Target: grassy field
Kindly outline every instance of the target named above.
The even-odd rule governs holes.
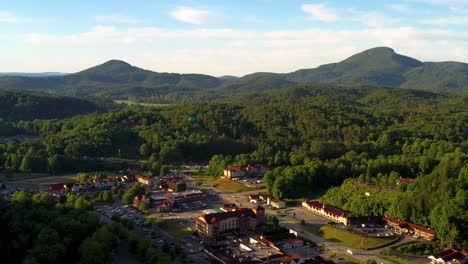
[[[360,264],[361,262],[361,261],[346,254],[339,253],[335,253],[330,256],[333,258],[342,259],[346,261],[347,262],[356,264]]]
[[[330,240],[338,242],[343,245],[351,248],[364,249],[372,249],[381,247],[389,244],[399,239],[396,237],[367,237],[356,234],[327,225],[320,228],[321,233],[323,238]]]
[[[51,176],[51,175],[44,173],[14,173],[9,177],[7,177],[4,173],[0,174],[0,181],[8,182],[9,181],[26,180],[38,178]]]
[[[231,193],[235,193],[249,191],[256,190],[256,189],[252,187],[248,187],[243,184],[227,179],[223,178],[222,178],[218,179],[208,181],[208,183],[217,189],[223,192]]]
[[[390,252],[388,250],[385,252],[381,252],[377,254],[377,256],[383,259],[385,259],[391,262],[399,264],[417,264],[418,262],[407,259],[394,255]]]
[[[148,216],[147,217],[147,222],[154,223],[152,224],[156,226],[165,232],[169,235],[174,238],[180,238],[185,237],[191,235],[193,231],[188,227],[182,224],[175,222],[172,221],[168,219],[160,218],[157,214],[153,214]]]
[[[119,104],[134,105],[148,106],[153,107],[163,107],[173,105],[171,104],[162,104],[146,103],[142,103],[136,102],[125,100],[114,100],[114,102]]]
[[[177,239],[180,238],[192,235],[192,233],[193,231],[188,227],[179,223],[171,222],[169,222],[167,226],[164,230],[167,233],[172,237]]]

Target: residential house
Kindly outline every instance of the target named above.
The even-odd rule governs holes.
[[[283,244],[282,247],[288,249],[300,247],[304,246],[304,241],[300,239],[296,238],[291,238],[289,239],[283,240],[282,243]]]
[[[142,184],[147,185],[153,185],[154,183],[154,179],[151,178],[147,176],[143,175],[136,175],[135,177],[136,181]]]
[[[268,198],[267,203],[267,205],[269,205],[273,207],[278,209],[282,209],[286,208],[286,202],[281,200],[277,198],[272,198],[274,199]]]
[[[281,259],[280,264],[303,264],[307,262],[300,256],[298,255],[293,255],[291,256],[285,256]]]
[[[459,251],[454,249],[447,248],[442,251],[432,255],[427,258],[431,259],[431,263],[435,264],[442,263],[455,264],[466,263],[468,260],[468,253]]]
[[[227,167],[224,171],[224,177],[230,179],[234,178],[243,177],[245,174],[245,169],[244,171],[242,167],[234,166],[230,166],[232,167]]]
[[[260,226],[265,223],[265,209],[259,205],[252,208],[239,208],[234,211],[223,212],[221,213],[215,213],[203,215],[197,218],[196,223],[197,229],[200,235],[207,237],[215,237],[225,233],[236,232],[244,233],[250,230],[256,230]]]
[[[342,210],[329,205],[324,204],[318,201],[306,200],[302,203],[302,206],[306,208],[310,211],[321,216],[336,222],[344,224],[345,226],[348,225],[348,218],[349,216],[348,212]]]

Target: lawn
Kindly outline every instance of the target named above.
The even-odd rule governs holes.
[[[182,224],[173,222],[169,222],[167,226],[164,230],[167,233],[172,237],[177,239],[180,238],[192,235],[193,232],[192,229]]]
[[[358,264],[362,263],[361,262],[361,261],[346,254],[339,253],[335,253],[330,256],[333,258],[342,259],[349,263]]]
[[[404,257],[397,256],[392,254],[392,250],[390,248],[390,252],[388,249],[387,251],[378,253],[377,256],[383,259],[385,259],[394,263],[401,264],[417,264],[418,262],[403,258]]]
[[[348,231],[339,229],[329,225],[320,228],[322,235],[325,239],[335,241],[343,245],[351,248],[364,249],[372,249],[381,247],[389,244],[398,240],[398,237],[393,236],[389,237],[367,237],[352,233]]]
[[[218,179],[208,181],[208,183],[217,189],[223,192],[231,193],[235,193],[249,191],[256,190],[255,188],[246,186],[246,185],[228,179],[222,178]]]
[[[184,225],[167,219],[159,218],[157,214],[154,214],[147,217],[147,222],[151,222],[163,231],[173,238],[180,238],[192,235],[192,229]]]
[[[5,182],[9,181],[26,180],[45,177],[51,176],[50,174],[40,173],[13,173],[13,175],[9,177],[8,177],[4,174],[0,174],[0,181],[5,181]]]

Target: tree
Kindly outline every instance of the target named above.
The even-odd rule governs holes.
[[[149,146],[145,143],[141,145],[139,149],[140,155],[146,157],[150,155],[151,153],[151,147]]]
[[[89,209],[91,207],[91,203],[87,200],[86,199],[84,196],[81,196],[77,198],[74,204],[74,208],[77,209]]]
[[[176,185],[175,190],[173,191],[178,192],[182,192],[187,190],[187,186],[185,182],[178,182]]]
[[[31,201],[31,194],[24,191],[15,191],[12,196],[12,202],[14,203],[29,204]]]
[[[138,209],[144,212],[147,212],[148,211],[150,207],[150,203],[149,200],[144,200],[146,201],[141,202],[138,207]]]
[[[32,155],[27,155],[23,157],[21,164],[19,168],[19,171],[24,172],[30,173],[33,169],[34,159]]]
[[[102,197],[103,201],[106,202],[110,202],[112,200],[112,196],[111,192],[106,190],[106,191],[103,192]]]
[[[80,182],[85,182],[89,180],[90,179],[90,175],[88,173],[82,172],[78,172],[76,176],[77,181]]]

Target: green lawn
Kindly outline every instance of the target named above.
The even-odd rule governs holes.
[[[251,187],[249,187],[241,183],[227,179],[223,178],[219,179],[212,180],[207,182],[217,189],[223,192],[232,193],[236,193],[248,191],[256,190],[255,188]]]
[[[320,228],[321,233],[324,238],[330,240],[340,243],[340,244],[351,248],[364,249],[372,249],[381,247],[389,244],[398,240],[398,237],[393,236],[391,237],[367,237],[352,233],[348,231],[339,229],[332,226],[327,225]]]
[[[332,258],[343,259],[347,262],[355,264],[360,264],[361,262],[361,261],[346,254],[339,253],[335,253],[331,255]]]
[[[0,174],[0,181],[5,181],[5,182],[9,181],[26,180],[45,177],[51,176],[50,174],[42,173],[13,173],[13,175],[9,177],[8,178],[4,173]]]
[[[182,224],[169,221],[167,225],[163,230],[167,233],[172,237],[177,239],[180,238],[192,235],[193,230]]]
[[[182,224],[166,219],[158,217],[158,214],[152,214],[154,215],[147,216],[147,222],[152,223],[159,228],[165,232],[173,238],[180,238],[185,237],[191,235],[193,231],[188,227]]]
[[[401,264],[417,264],[418,262],[403,258],[392,254],[390,249],[390,251],[386,250],[388,251],[378,253],[377,256],[383,259],[385,259],[394,263]]]

